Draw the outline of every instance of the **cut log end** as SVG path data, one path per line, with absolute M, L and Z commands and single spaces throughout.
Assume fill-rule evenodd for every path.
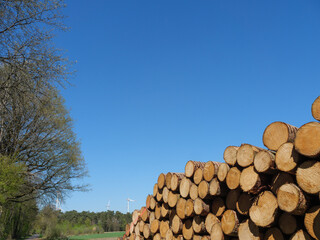
M 319 98 L 318 96 L 314 102 L 313 102 L 311 110 L 312 114 L 312 115 L 314 118 L 315 119 L 319 121 L 320 121 L 320 95 Z
M 293 143 L 283 143 L 279 148 L 276 154 L 275 162 L 278 169 L 285 172 L 290 172 L 294 170 L 296 168 L 299 161 L 299 154 L 295 151 Z
M 232 167 L 229 171 L 226 178 L 226 183 L 229 189 L 233 190 L 234 189 L 238 188 L 240 184 L 240 179 L 241 171 L 236 167 Z
M 312 194 L 317 194 L 320 190 L 320 162 L 316 161 L 307 161 L 303 163 L 297 168 L 296 175 L 296 179 L 299 186 L 300 187 L 306 192 Z
M 237 235 L 239 225 L 239 221 L 236 212 L 232 210 L 228 210 L 224 212 L 224 213 L 221 220 L 221 224 L 222 230 L 226 235 L 235 236 Z
M 229 146 L 225 149 L 224 153 L 224 157 L 223 155 L 225 161 L 228 165 L 233 166 L 236 164 L 237 160 L 237 152 L 239 147 L 233 146 Z
M 305 226 L 309 234 L 314 238 L 318 240 L 320 240 L 320 205 L 316 206 L 315 206 L 309 209 L 307 213 L 305 214 L 304 223 Z
M 290 125 L 283 122 L 274 122 L 269 125 L 268 125 L 263 134 L 263 142 L 266 147 L 271 150 L 278 150 L 278 149 L 283 143 L 287 142 L 291 142 L 294 140 L 297 129 L 296 127 Z
M 320 155 L 320 123 L 316 122 L 310 122 L 300 127 L 298 131 L 297 132 L 296 137 L 294 143 L 296 151 L 297 151 L 301 154 L 310 157 L 316 157 Z
M 256 154 L 256 155 L 254 159 L 254 166 L 257 171 L 257 172 L 264 173 L 268 173 L 268 171 L 270 171 L 274 169 L 275 165 L 275 156 L 271 152 L 263 150 Z

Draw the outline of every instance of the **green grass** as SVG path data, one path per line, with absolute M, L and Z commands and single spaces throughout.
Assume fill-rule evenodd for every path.
M 121 237 L 123 236 L 125 232 L 110 232 L 106 233 L 98 234 L 82 235 L 74 236 L 69 236 L 69 239 L 76 240 L 84 240 L 88 239 L 105 238 L 110 238 Z

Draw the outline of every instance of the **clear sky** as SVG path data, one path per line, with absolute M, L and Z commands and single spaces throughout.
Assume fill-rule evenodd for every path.
M 136 200 L 130 207 L 139 208 L 145 204 L 146 195 L 152 192 L 153 186 L 161 172 L 183 172 L 185 164 L 189 159 L 203 161 L 223 161 L 223 151 L 227 146 L 248 143 L 262 147 L 262 135 L 266 126 L 274 121 L 283 121 L 299 127 L 303 124 L 313 120 L 311 113 L 311 104 L 320 93 L 320 0 L 292 0 L 192 1 L 186 0 L 164 1 L 146 0 L 132 1 L 104 0 L 67 0 L 67 6 L 63 13 L 68 17 L 65 22 L 70 28 L 69 32 L 59 34 L 55 40 L 57 47 L 67 50 L 68 58 L 78 61 L 75 67 L 77 72 L 72 80 L 74 86 L 62 91 L 67 107 L 75 121 L 74 129 L 82 143 L 82 150 L 91 176 L 84 181 L 92 185 L 90 192 L 72 194 L 62 206 L 63 210 L 92 211 L 105 211 L 107 203 L 111 202 L 110 210 L 126 212 L 126 197 Z

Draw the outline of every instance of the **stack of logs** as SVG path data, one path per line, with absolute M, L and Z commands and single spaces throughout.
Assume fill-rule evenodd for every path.
M 123 239 L 152 239 L 156 240 L 165 239 L 192 239 L 207 240 L 236 239 L 247 240 L 254 239 L 269 240 L 274 239 L 279 240 L 290 239 L 294 240 L 311 239 L 320 239 L 320 122 L 310 122 L 298 128 L 282 122 L 272 122 L 265 130 L 263 134 L 263 142 L 267 149 L 264 149 L 247 144 L 226 147 L 224 154 L 224 163 L 210 161 L 206 162 L 188 161 L 184 173 L 174 173 L 160 174 L 153 190 L 153 194 L 147 196 L 146 207 L 134 211 L 132 217 L 133 222 L 127 225 L 126 233 Z M 312 104 L 312 114 L 316 120 L 320 121 L 320 96 Z

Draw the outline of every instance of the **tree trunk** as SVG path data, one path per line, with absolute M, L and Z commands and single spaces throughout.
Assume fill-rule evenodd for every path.
M 316 161 L 307 161 L 303 163 L 297 168 L 296 175 L 296 179 L 299 186 L 300 187 L 306 192 L 312 194 L 317 194 L 320 190 L 320 162 Z
M 178 215 L 175 215 L 173 218 L 171 228 L 174 234 L 180 234 L 182 231 L 183 224 L 181 219 L 180 219 Z
M 204 162 L 195 161 L 189 160 L 191 161 L 188 161 L 185 167 L 185 173 L 186 177 L 187 177 L 191 178 L 194 174 L 195 171 L 199 168 L 203 169 L 205 164 Z
M 177 203 L 176 208 L 176 213 L 180 219 L 185 219 L 185 215 L 186 201 L 184 198 L 180 198 Z
M 143 235 L 145 239 L 147 239 L 151 236 L 150 225 L 151 224 L 145 224 L 143 228 Z
M 173 191 L 169 191 L 168 198 L 168 203 L 171 208 L 174 208 L 176 206 L 177 202 L 180 197 L 180 194 L 172 192 Z
M 226 184 L 220 182 L 217 178 L 213 178 L 210 182 L 209 187 L 209 192 L 210 196 L 226 196 L 227 192 L 227 188 Z
M 220 222 L 217 216 L 212 213 L 208 213 L 207 217 L 206 215 L 205 223 L 205 227 L 207 232 L 210 233 L 212 232 L 212 228 L 216 223 L 220 223 Z
M 238 234 L 239 240 L 262 240 L 262 238 L 260 238 L 261 235 L 259 231 L 259 227 L 254 224 L 250 219 L 247 219 L 247 220 L 243 222 L 239 225 Z
M 266 188 L 265 180 L 266 180 L 264 176 L 256 171 L 253 166 L 250 166 L 242 170 L 240 177 L 240 185 L 241 189 L 245 192 L 248 192 L 253 194 L 257 194 L 262 190 Z
M 274 173 L 275 167 L 275 155 L 269 151 L 263 150 L 259 152 L 258 152 L 255 157 L 254 160 L 254 166 L 257 172 L 261 173 L 265 173 L 270 174 Z
M 222 163 L 219 167 L 218 169 L 217 176 L 220 182 L 224 182 L 226 181 L 227 173 L 229 172 L 230 168 L 228 164 L 226 163 Z
M 157 184 L 158 182 L 158 187 L 159 189 L 163 189 L 164 185 L 165 187 L 166 174 L 162 173 L 161 173 L 158 178 Z
M 282 171 L 291 173 L 295 173 L 294 171 L 296 168 L 299 162 L 299 154 L 295 151 L 293 142 L 292 144 L 290 141 L 289 143 L 285 143 L 280 146 L 276 154 L 276 156 L 275 160 L 277 168 Z
M 182 233 L 184 238 L 185 239 L 189 240 L 193 238 L 194 233 L 192 225 L 192 221 L 189 219 L 185 221 L 183 225 Z
M 278 206 L 277 199 L 273 194 L 273 193 L 269 191 L 265 191 L 261 193 L 260 193 L 251 207 L 249 211 L 249 215 L 251 220 L 258 226 L 264 227 L 268 227 L 272 225 L 275 221 L 276 215 L 278 210 Z
M 171 188 L 171 183 L 172 173 L 170 172 L 169 171 L 166 175 L 165 180 L 165 184 L 169 191 Z
M 180 189 L 180 193 L 181 197 L 186 198 L 188 197 L 191 185 L 191 180 L 189 178 L 185 177 L 181 180 L 181 181 L 179 189 Z
M 166 220 L 160 222 L 160 234 L 161 238 L 165 238 L 166 236 L 166 234 L 169 228 L 170 228 L 169 225 L 169 221 L 164 221 Z
M 203 199 L 197 198 L 194 202 L 194 211 L 196 215 L 206 216 L 210 211 L 210 205 L 202 200 Z
M 222 163 L 218 162 L 208 161 L 207 163 L 206 161 L 203 171 L 203 176 L 204 180 L 207 180 L 205 181 L 210 182 L 213 178 L 214 177 L 217 175 L 218 169 L 221 164 Z
M 175 192 L 179 190 L 179 186 L 182 179 L 185 177 L 184 173 L 172 173 L 171 182 L 171 191 Z
M 314 238 L 318 240 L 320 240 L 320 205 L 316 206 L 315 206 L 309 209 L 307 213 L 305 214 L 304 223 L 305 226 L 309 234 Z
M 229 146 L 225 149 L 223 157 L 226 163 L 231 166 L 235 166 L 235 165 L 237 162 L 237 152 L 239 148 L 240 147 L 233 146 Z
M 307 201 L 305 196 L 301 189 L 293 183 L 288 183 L 290 184 L 285 184 L 280 187 L 277 193 L 277 197 L 279 208 L 284 211 L 290 213 L 294 215 L 303 215 L 307 209 Z
M 310 122 L 300 127 L 298 131 L 297 132 L 296 137 L 294 142 L 295 148 L 296 151 L 305 156 L 314 158 L 319 156 L 320 154 L 320 123 L 318 122 Z
M 233 190 L 239 187 L 240 183 L 240 179 L 241 171 L 236 167 L 232 167 L 227 174 L 226 181 L 226 183 L 229 189 Z
M 298 128 L 283 122 L 274 122 L 269 125 L 268 125 L 263 134 L 263 142 L 266 147 L 271 150 L 277 151 L 280 146 L 284 143 L 289 142 L 293 142 L 295 138 Z
M 191 182 L 190 192 L 189 190 L 189 195 L 192 200 L 196 200 L 194 199 L 198 198 L 198 186 L 196 184 L 192 183 Z
M 209 183 L 207 181 L 203 181 L 199 184 L 198 189 L 198 194 L 201 199 L 206 199 L 211 197 L 209 193 Z
M 234 210 L 226 210 L 223 215 L 221 219 L 221 225 L 223 233 L 230 236 L 237 236 L 239 224 L 239 222 L 237 214 Z
M 242 144 L 238 150 L 237 153 L 237 163 L 242 167 L 247 167 L 253 164 L 254 159 L 256 154 L 263 149 L 261 148 L 256 147 L 249 144 Z
M 152 221 L 150 225 L 150 230 L 152 234 L 157 234 L 155 233 L 159 232 L 160 222 L 158 219 L 156 219 Z
M 186 202 L 185 207 L 185 216 L 188 217 L 193 217 L 195 215 L 194 208 L 194 201 L 192 199 L 188 199 Z
M 203 169 L 199 168 L 195 170 L 193 177 L 193 181 L 197 186 L 203 179 Z
M 167 187 L 168 186 L 165 186 L 162 191 L 162 198 L 164 203 L 168 203 L 169 190 L 170 191 Z

